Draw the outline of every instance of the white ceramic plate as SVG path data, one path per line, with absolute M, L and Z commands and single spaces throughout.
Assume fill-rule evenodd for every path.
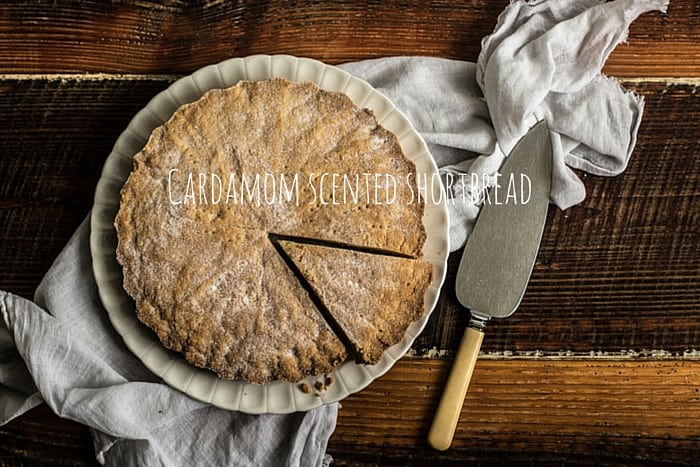
M 403 114 L 385 97 L 365 82 L 335 67 L 314 60 L 289 56 L 256 55 L 245 58 L 236 58 L 203 68 L 177 81 L 156 96 L 137 114 L 119 137 L 106 161 L 96 190 L 91 217 L 90 243 L 94 273 L 101 300 L 115 328 L 123 338 L 128 348 L 152 371 L 170 385 L 195 398 L 225 409 L 238 410 L 249 413 L 288 413 L 308 410 L 321 405 L 337 401 L 363 388 L 390 369 L 408 350 L 425 325 L 436 304 L 444 278 L 449 250 L 447 209 L 436 166 L 424 142 Z M 132 168 L 132 158 L 145 144 L 153 129 L 166 121 L 179 106 L 197 100 L 206 90 L 228 87 L 241 80 L 264 80 L 272 77 L 281 77 L 296 81 L 310 81 L 327 90 L 345 92 L 358 106 L 372 109 L 382 125 L 396 134 L 407 157 L 416 163 L 419 176 L 425 175 L 433 189 L 427 198 L 424 218 L 427 234 L 423 257 L 434 265 L 435 275 L 426 295 L 424 315 L 409 327 L 403 340 L 386 351 L 378 364 L 370 366 L 347 362 L 339 366 L 331 375 L 335 380 L 321 396 L 305 393 L 299 389 L 299 383 L 274 383 L 259 385 L 219 379 L 211 372 L 192 366 L 179 355 L 164 348 L 155 335 L 137 320 L 132 301 L 123 289 L 121 267 L 116 259 L 117 238 L 113 222 L 119 208 L 119 192 Z M 313 387 L 316 378 L 310 377 L 305 381 Z

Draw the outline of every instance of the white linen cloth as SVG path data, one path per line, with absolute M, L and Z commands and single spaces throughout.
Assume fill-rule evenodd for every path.
M 0 327 L 0 422 L 4 423 L 44 401 L 60 416 L 86 424 L 92 431 L 97 461 L 114 466 L 192 466 L 245 465 L 268 466 L 289 465 L 310 466 L 323 464 L 328 439 L 335 426 L 337 403 L 303 413 L 257 416 L 222 410 L 194 400 L 162 383 L 132 355 L 111 325 L 98 297 L 96 285 L 92 277 L 89 244 L 89 223 L 86 219 L 81 225 L 54 263 L 36 291 L 34 302 L 0 291 L 0 312 L 4 325 Z
M 555 0 L 529 3 L 514 2 L 502 13 L 493 34 L 484 39 L 478 63 L 420 57 L 397 57 L 346 64 L 343 68 L 366 80 L 390 97 L 422 133 L 444 174 L 464 172 L 486 176 L 486 184 L 515 143 L 535 121 L 545 119 L 550 126 L 554 147 L 554 180 L 550 199 L 562 209 L 581 201 L 585 194 L 582 184 L 568 166 L 601 175 L 613 175 L 623 171 L 634 146 L 642 110 L 642 100 L 600 75 L 601 66 L 614 46 L 625 37 L 627 26 L 642 12 L 654 9 L 665 11 L 666 2 L 621 0 L 611 2 Z M 92 432 L 97 460 L 106 465 L 320 465 L 329 461 L 324 451 L 337 419 L 337 403 L 304 413 L 254 416 L 221 410 L 194 400 L 158 381 L 125 347 L 120 336 L 115 333 L 99 301 L 92 273 L 88 242 L 89 222 L 82 223 L 44 278 L 32 302 L 0 290 L 0 424 L 4 424 L 44 401 L 60 416 L 88 425 Z M 474 202 L 449 202 L 452 248 L 462 247 L 478 211 L 478 199 L 485 186 L 473 186 L 455 187 L 472 193 Z
M 618 0 L 608 3 L 597 0 L 543 0 L 531 2 L 516 1 L 510 4 L 500 16 L 494 32 L 483 39 L 477 64 L 424 57 L 401 57 L 347 64 L 342 68 L 363 78 L 390 98 L 408 117 L 427 143 L 444 177 L 450 175 L 466 183 L 453 183 L 448 206 L 450 221 L 450 244 L 452 252 L 463 246 L 479 211 L 484 191 L 493 183 L 495 174 L 506 156 L 525 133 L 538 121 L 545 120 L 550 128 L 553 150 L 551 201 L 563 210 L 581 202 L 585 196 L 585 187 L 570 167 L 597 175 L 614 176 L 624 171 L 635 144 L 643 109 L 643 99 L 625 90 L 615 81 L 600 74 L 604 62 L 617 44 L 625 39 L 629 24 L 642 13 L 651 10 L 666 11 L 668 0 Z M 463 172 L 469 176 L 456 177 Z

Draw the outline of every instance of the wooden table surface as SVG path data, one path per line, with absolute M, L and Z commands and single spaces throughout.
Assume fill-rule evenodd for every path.
M 603 70 L 645 98 L 646 108 L 636 148 L 625 173 L 613 179 L 582 175 L 588 194 L 585 202 L 564 212 L 551 208 L 531 283 L 518 312 L 511 318 L 490 325 L 452 448 L 442 454 L 428 448 L 424 438 L 468 315 L 457 306 L 453 290 L 459 252 L 451 256 L 449 272 L 438 307 L 411 354 L 365 390 L 344 400 L 328 450 L 337 465 L 408 465 L 468 463 L 695 464 L 700 448 L 700 138 L 700 5 L 697 0 L 672 0 L 668 14 L 647 13 L 632 25 L 627 43 L 616 48 Z M 101 167 L 119 133 L 146 102 L 178 77 L 227 58 L 258 53 L 284 53 L 315 58 L 331 63 L 396 55 L 424 55 L 476 61 L 482 37 L 490 32 L 507 1 L 359 2 L 352 4 L 283 1 L 255 2 L 125 0 L 117 2 L 48 0 L 33 2 L 11 0 L 0 5 L 0 288 L 29 298 L 60 249 L 89 210 Z M 95 465 L 88 429 L 57 417 L 44 405 L 0 428 L 0 464 Z

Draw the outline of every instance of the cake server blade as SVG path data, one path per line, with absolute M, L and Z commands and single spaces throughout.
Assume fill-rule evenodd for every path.
M 471 311 L 471 319 L 463 337 L 440 401 L 428 437 L 429 444 L 437 450 L 446 450 L 451 444 L 484 335 L 483 331 L 489 318 L 506 318 L 516 310 L 525 292 L 536 259 L 548 209 L 551 180 L 552 151 L 549 128 L 542 122 L 534 126 L 518 143 L 502 165 L 498 182 L 491 188 L 465 246 L 456 278 L 457 300 Z

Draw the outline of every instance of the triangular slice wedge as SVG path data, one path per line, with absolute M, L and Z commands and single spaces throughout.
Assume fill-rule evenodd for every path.
M 378 362 L 385 350 L 402 339 L 408 326 L 423 314 L 425 293 L 432 279 L 433 268 L 430 263 L 416 259 L 357 251 L 344 248 L 279 240 L 279 244 L 301 276 L 327 310 L 329 320 L 340 331 L 351 345 L 357 358 L 363 363 L 374 364 Z

